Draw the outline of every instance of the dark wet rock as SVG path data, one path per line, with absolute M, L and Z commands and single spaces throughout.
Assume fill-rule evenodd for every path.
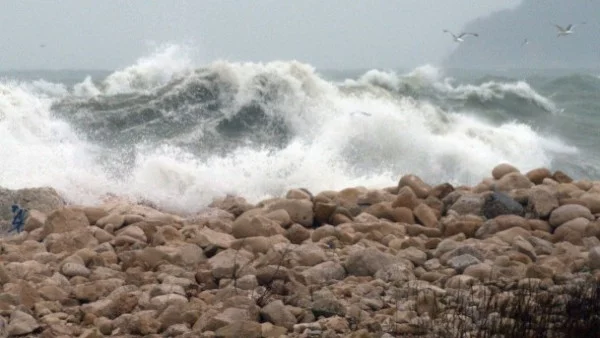
M 487 219 L 491 219 L 501 215 L 506 215 L 510 214 L 522 216 L 524 215 L 524 209 L 522 205 L 509 196 L 503 193 L 499 192 L 493 192 L 485 198 L 484 204 L 482 208 L 482 213 Z

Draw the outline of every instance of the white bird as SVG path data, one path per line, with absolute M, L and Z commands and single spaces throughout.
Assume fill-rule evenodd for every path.
M 446 29 L 444 29 L 443 32 L 451 34 L 455 42 L 459 43 L 464 41 L 463 37 L 468 36 L 466 35 L 471 35 L 475 37 L 476 37 L 480 36 L 476 33 L 474 33 L 464 32 L 459 35 L 458 36 Z
M 554 24 L 554 25 L 559 31 L 559 32 L 556 37 L 565 36 L 575 33 L 573 31 L 573 29 L 575 26 L 576 25 L 570 24 L 565 28 L 564 28 L 557 24 Z M 585 22 L 580 23 L 583 24 L 585 24 Z

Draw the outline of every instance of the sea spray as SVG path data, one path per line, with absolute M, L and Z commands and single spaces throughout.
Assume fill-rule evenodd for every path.
M 84 78 L 72 88 L 46 82 L 26 83 L 2 82 L 0 98 L 0 157 L 0 186 L 14 189 L 35 186 L 52 186 L 71 202 L 94 204 L 109 194 L 145 199 L 171 210 L 192 212 L 206 206 L 213 198 L 227 194 L 239 194 L 255 202 L 263 198 L 281 195 L 289 188 L 304 187 L 315 192 L 352 186 L 382 187 L 396 184 L 400 174 L 417 173 L 426 181 L 448 181 L 455 184 L 474 184 L 483 178 L 498 162 L 509 162 L 523 170 L 552 165 L 557 155 L 577 153 L 577 149 L 519 120 L 518 115 L 493 121 L 489 116 L 509 105 L 506 101 L 517 97 L 524 110 L 534 116 L 551 114 L 554 104 L 523 82 L 471 84 L 455 84 L 436 67 L 424 66 L 405 74 L 376 70 L 369 71 L 358 78 L 339 82 L 329 81 L 311 66 L 297 61 L 281 61 L 262 63 L 216 61 L 205 65 L 195 65 L 184 48 L 170 46 L 102 79 Z M 495 100 L 494 109 L 468 101 L 474 96 L 480 98 L 479 102 Z M 504 109 L 506 115 L 514 112 Z

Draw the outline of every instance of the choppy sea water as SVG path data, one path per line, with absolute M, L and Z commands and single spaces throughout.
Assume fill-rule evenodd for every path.
M 192 212 L 201 209 L 215 197 L 231 194 L 241 195 L 252 201 L 282 194 L 290 188 L 303 187 L 315 192 L 352 186 L 383 187 L 396 184 L 402 174 L 413 173 L 432 183 L 477 184 L 499 162 L 508 162 L 525 171 L 541 166 L 564 170 L 575 178 L 600 179 L 600 155 L 597 150 L 600 122 L 600 73 L 587 70 L 505 70 L 473 71 L 437 68 L 428 64 L 411 70 L 320 70 L 298 60 L 263 63 L 217 61 L 196 65 L 180 46 L 170 46 L 117 71 L 4 72 L 0 78 L 0 186 L 13 189 L 51 185 L 73 203 L 94 204 L 108 194 L 142 198 L 169 210 Z

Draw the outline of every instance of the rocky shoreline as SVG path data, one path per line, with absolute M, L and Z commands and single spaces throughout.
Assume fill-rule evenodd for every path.
M 241 196 L 228 196 L 214 201 L 206 210 L 193 215 L 174 215 L 143 204 L 137 204 L 115 198 L 96 206 L 69 205 L 51 188 L 14 190 L 0 189 L 0 226 L 8 227 L 12 202 L 31 209 L 22 233 L 0 237 L 0 329 L 2 336 L 45 337 L 393 337 L 405 336 L 440 337 L 531 337 L 600 336 L 600 181 L 574 181 L 564 173 L 541 168 L 524 173 L 508 164 L 500 164 L 477 186 L 430 185 L 414 175 L 402 176 L 397 186 L 381 189 L 358 187 L 316 193 L 294 188 L 284 196 L 250 204 Z

